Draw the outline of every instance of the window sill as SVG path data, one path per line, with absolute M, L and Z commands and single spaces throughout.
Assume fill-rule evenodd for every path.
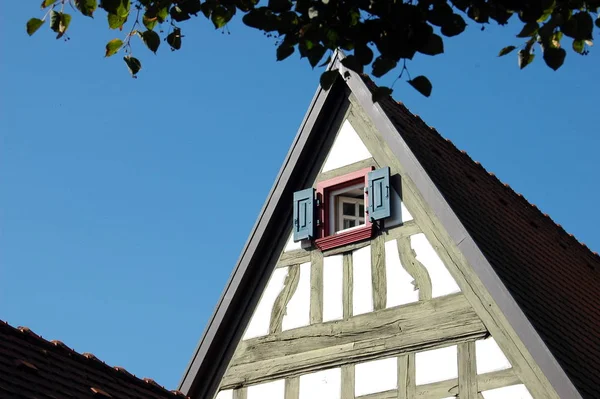
M 371 238 L 373 233 L 373 225 L 369 224 L 362 227 L 344 231 L 333 235 L 320 238 L 314 241 L 316 246 L 322 251 L 328 250 L 334 248 L 348 244 Z

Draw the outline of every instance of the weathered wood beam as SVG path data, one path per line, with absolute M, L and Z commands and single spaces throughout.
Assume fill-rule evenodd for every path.
M 222 389 L 229 388 L 297 375 L 343 365 L 455 344 L 485 337 L 488 332 L 462 294 L 453 295 L 361 315 L 346 320 L 316 324 L 241 342 L 222 381 Z
M 394 399 L 411 399 L 415 397 L 416 388 L 415 381 L 415 356 L 413 352 L 408 354 L 402 355 L 397 358 L 397 381 L 398 385 L 397 396 L 394 396 Z
M 387 300 L 386 270 L 384 241 L 382 236 L 378 236 L 371 241 L 371 266 L 372 280 L 373 306 L 375 311 L 385 309 Z
M 416 386 L 414 393 L 410 398 L 429 399 L 437 399 L 445 397 L 452 397 L 458 395 L 458 387 L 459 381 L 456 379 L 452 379 L 424 385 Z M 501 371 L 489 373 L 477 376 L 477 383 L 480 387 L 479 390 L 483 391 L 522 383 L 512 369 Z M 382 392 L 359 396 L 355 399 L 396 399 L 400 389 L 396 390 L 390 390 Z M 475 398 L 479 398 L 480 393 L 475 393 Z
M 311 258 L 311 252 L 303 249 L 299 249 L 297 250 L 293 250 L 282 253 L 275 267 L 283 267 L 305 263 L 310 262 Z
M 365 241 L 357 242 L 330 249 L 322 252 L 324 256 L 333 256 L 331 255 L 350 253 L 358 249 L 371 245 L 370 239 Z
M 415 221 L 407 221 L 400 226 L 392 228 L 388 230 L 385 230 L 382 234 L 386 242 L 389 241 L 402 238 L 411 236 L 412 235 L 417 234 L 422 232 L 420 228 Z
M 355 365 L 343 365 L 341 368 L 341 399 L 355 399 Z
M 300 277 L 300 265 L 294 265 L 289 267 L 287 275 L 284 282 L 284 286 L 274 303 L 272 310 L 269 329 L 270 334 L 277 333 L 282 331 L 282 326 L 283 318 L 286 312 L 287 305 L 296 291 Z
M 416 259 L 416 252 L 411 248 L 409 236 L 396 239 L 401 263 L 405 270 L 413 277 L 415 288 L 419 290 L 419 300 L 428 300 L 432 298 L 432 283 L 428 272 L 424 265 Z
M 299 397 L 299 390 L 300 386 L 299 381 L 299 377 L 290 377 L 292 378 L 287 378 L 285 382 L 285 391 L 284 398 L 287 399 L 298 399 Z
M 474 341 L 458 344 L 458 365 L 459 399 L 477 399 L 478 388 L 476 374 L 477 376 L 476 366 L 475 343 Z
M 353 262 L 351 253 L 343 254 L 343 290 L 342 294 L 343 308 L 343 315 L 344 321 L 348 319 L 352 316 L 353 308 Z
M 321 323 L 323 319 L 323 256 L 321 252 L 315 250 L 311 252 L 311 261 L 310 284 L 311 289 L 310 296 L 310 323 L 312 324 Z
M 244 387 L 233 391 L 233 399 L 247 399 L 247 388 Z
M 379 166 L 376 161 L 372 158 L 368 158 L 366 159 L 325 172 L 322 172 L 317 176 L 315 184 L 316 183 L 337 177 L 342 176 L 355 171 L 369 167 L 379 168 Z

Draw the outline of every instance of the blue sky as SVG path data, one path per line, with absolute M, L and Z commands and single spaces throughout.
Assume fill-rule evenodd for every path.
M 296 56 L 277 64 L 273 41 L 234 22 L 228 35 L 215 30 L 203 17 L 185 23 L 182 51 L 171 52 L 164 42 L 156 57 L 139 42 L 133 49 L 144 65 L 138 79 L 131 79 L 120 56 L 104 59 L 104 44 L 120 34 L 106 29 L 102 13 L 93 21 L 76 16 L 70 26 L 70 42 L 56 41 L 46 26 L 30 39 L 23 28 L 28 18 L 41 15 L 35 2 L 3 2 L 0 25 L 0 318 L 14 325 L 25 325 L 49 339 L 60 339 L 79 352 L 91 352 L 109 364 L 122 366 L 139 377 L 151 377 L 171 389 L 175 389 L 271 186 L 318 83 L 318 74 Z M 426 74 L 434 83 L 433 96 L 427 100 L 401 81 L 395 85 L 395 97 L 417 114 L 563 226 L 595 251 L 600 250 L 597 173 L 600 169 L 597 100 L 600 84 L 597 75 L 600 55 L 595 47 L 587 58 L 569 52 L 565 67 L 554 73 L 539 60 L 520 72 L 514 55 L 496 58 L 499 48 L 518 43 L 516 26 L 481 30 L 473 24 L 463 36 L 446 41 L 446 54 L 432 58 L 422 55 L 408 65 L 412 75 Z

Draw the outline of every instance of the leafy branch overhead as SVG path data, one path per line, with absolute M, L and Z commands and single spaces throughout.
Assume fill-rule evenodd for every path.
M 65 37 L 72 16 L 64 11 L 67 4 L 84 16 L 96 17 L 98 9 L 102 9 L 108 28 L 115 31 L 115 38 L 106 43 L 105 56 L 109 57 L 119 52 L 124 52 L 124 60 L 134 78 L 141 69 L 141 62 L 132 55 L 132 41 L 143 44 L 155 54 L 164 40 L 172 51 L 181 49 L 185 21 L 202 14 L 218 29 L 224 29 L 236 14 L 240 14 L 245 25 L 263 32 L 277 41 L 276 60 L 283 60 L 297 52 L 313 67 L 327 65 L 326 56 L 339 47 L 349 55 L 342 61 L 344 66 L 359 73 L 367 72 L 377 78 L 397 70 L 401 78 L 406 71 L 407 83 L 427 97 L 432 91 L 431 83 L 425 76 L 409 77 L 406 61 L 418 55 L 434 56 L 444 52 L 444 41 L 460 34 L 467 28 L 467 22 L 481 25 L 482 30 L 489 23 L 506 25 L 511 18 L 517 20 L 521 27 L 515 42 L 500 50 L 499 57 L 516 51 L 519 68 L 524 68 L 534 60 L 535 52 L 538 48 L 546 65 L 556 71 L 564 63 L 569 47 L 575 53 L 586 55 L 593 43 L 594 26 L 600 28 L 599 10 L 600 0 L 311 0 L 102 0 L 49 0 L 43 0 L 41 6 L 45 13 L 41 18 L 32 18 L 26 24 L 26 32 L 32 36 L 49 18 L 49 27 L 60 38 Z M 329 71 L 322 74 L 321 83 L 327 90 L 338 74 Z M 391 94 L 390 88 L 381 88 L 373 98 Z

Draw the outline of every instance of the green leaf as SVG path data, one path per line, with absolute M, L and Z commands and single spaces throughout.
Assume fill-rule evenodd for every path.
M 547 65 L 555 71 L 559 69 L 562 65 L 566 56 L 566 51 L 562 48 L 549 47 L 544 50 L 543 54 L 543 58 Z
M 365 44 L 363 45 L 359 45 L 355 47 L 354 54 L 359 62 L 363 65 L 367 65 L 371 63 L 373 59 L 374 55 L 372 50 Z
M 338 69 L 334 69 L 325 72 L 321 74 L 320 80 L 320 84 L 322 88 L 326 91 L 329 90 L 339 75 L 339 71 Z
M 126 56 L 123 58 L 130 72 L 133 77 L 136 77 L 136 75 L 141 69 L 141 65 L 140 61 L 136 58 L 131 56 Z
M 357 56 L 355 55 L 351 55 L 347 56 L 341 60 L 341 64 L 345 67 L 357 73 L 363 73 L 364 67 L 364 65 L 359 60 Z
M 575 14 L 564 23 L 561 28 L 564 34 L 576 40 L 592 40 L 592 34 L 594 23 L 593 19 L 588 12 L 582 11 Z
M 180 22 L 190 19 L 190 18 L 189 14 L 182 11 L 180 7 L 176 6 L 173 6 L 170 10 L 170 15 L 173 21 Z
M 372 65 L 372 73 L 374 77 L 380 77 L 384 75 L 392 69 L 396 67 L 397 61 L 380 56 L 375 59 Z
M 160 9 L 156 15 L 157 18 L 159 23 L 161 23 L 165 21 L 169 14 L 169 11 L 167 7 L 164 7 Z
M 424 76 L 420 75 L 422 76 L 418 76 L 413 79 L 408 81 L 408 83 L 420 93 L 426 97 L 430 97 L 432 90 L 432 85 L 428 78 Z
M 574 40 L 572 46 L 574 51 L 575 51 L 580 54 L 581 54 L 584 52 L 585 46 L 585 41 L 583 40 Z
M 107 13 L 107 17 L 108 23 L 110 29 L 119 29 L 123 26 L 127 19 L 127 17 L 121 17 L 120 15 L 111 13 Z
M 457 14 L 453 14 L 452 18 L 448 19 L 445 24 L 441 28 L 441 32 L 444 36 L 451 37 L 455 36 L 463 32 L 467 26 L 464 20 L 461 16 Z
M 372 102 L 376 103 L 379 101 L 391 96 L 393 90 L 390 88 L 382 86 L 383 87 L 378 87 L 372 90 Z
M 441 37 L 435 34 L 431 34 L 428 39 L 427 43 L 418 50 L 420 52 L 427 55 L 433 56 L 444 52 L 443 41 Z
M 122 47 L 123 43 L 124 42 L 120 39 L 113 39 L 106 44 L 106 48 L 105 57 L 109 57 L 113 55 L 118 52 L 118 50 Z
M 26 26 L 26 30 L 28 35 L 30 36 L 32 35 L 43 25 L 44 21 L 37 18 L 32 18 L 27 22 Z
M 232 13 L 226 8 L 222 6 L 217 6 L 213 11 L 211 15 L 211 19 L 216 29 L 222 28 L 224 26 L 228 23 L 232 16 Z
M 142 18 L 143 25 L 149 30 L 151 30 L 156 26 L 158 22 L 158 18 L 157 17 L 151 18 L 144 14 Z
M 523 49 L 518 52 L 518 64 L 520 69 L 523 69 L 533 61 L 535 57 L 535 55 L 531 53 L 527 50 Z
M 58 0 L 43 0 L 41 4 L 41 9 L 46 8 L 50 6 L 56 2 Z
M 511 45 L 506 47 L 505 47 L 499 52 L 498 56 L 500 57 L 510 53 L 511 52 L 516 49 L 516 46 Z
M 50 13 L 50 26 L 51 30 L 57 33 L 59 33 L 60 23 L 61 18 L 60 14 L 62 13 L 52 10 Z
M 309 62 L 313 68 L 318 65 L 318 64 L 321 60 L 325 54 L 327 50 L 323 45 L 319 44 L 315 44 L 311 49 L 307 51 L 307 55 Z
M 68 28 L 70 24 L 71 20 L 71 15 L 69 14 L 64 13 L 60 13 L 59 30 L 57 37 L 57 39 L 63 36 Z
M 74 0 L 76 8 L 85 16 L 93 17 L 93 13 L 97 8 L 97 0 Z
M 155 32 L 151 30 L 148 30 L 141 33 L 141 37 L 143 41 L 150 50 L 155 53 L 158 49 L 160 45 L 160 39 L 159 35 Z
M 279 13 L 287 11 L 291 9 L 292 7 L 292 2 L 289 0 L 269 0 L 268 2 L 268 6 L 266 6 L 274 12 Z
M 290 46 L 289 44 L 284 42 L 279 46 L 278 47 L 276 51 L 276 55 L 277 61 L 281 61 L 285 59 L 294 53 L 295 49 L 294 46 Z
M 168 44 L 170 45 L 172 50 L 179 50 L 181 47 L 181 31 L 179 28 L 175 28 L 167 37 L 166 39 Z
M 530 37 L 534 35 L 537 31 L 540 25 L 536 22 L 530 22 L 526 24 L 525 24 L 521 31 L 517 36 L 517 37 L 522 38 Z

